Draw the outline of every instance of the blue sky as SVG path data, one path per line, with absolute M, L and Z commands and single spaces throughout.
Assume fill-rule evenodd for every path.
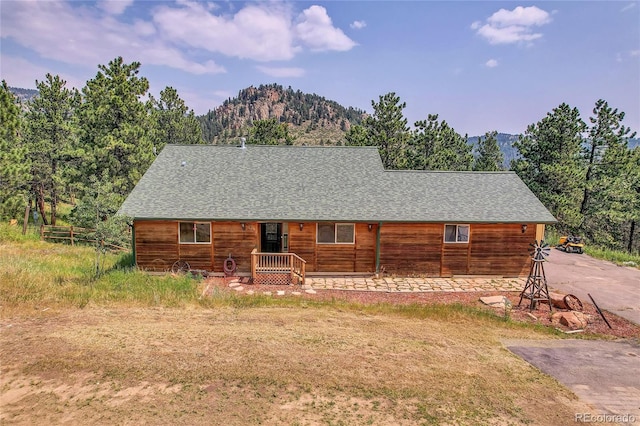
M 11 86 L 35 88 L 35 80 L 43 80 L 46 73 L 58 74 L 79 89 L 98 72 L 98 64 L 106 64 L 117 56 L 142 63 L 141 75 L 148 78 L 154 95 L 167 86 L 172 86 L 197 114 L 203 114 L 250 85 L 277 83 L 371 112 L 371 101 L 388 92 L 395 92 L 407 104 L 405 115 L 411 124 L 435 112 L 461 134 L 478 135 L 493 130 L 519 134 L 563 102 L 579 109 L 585 122 L 600 97 L 626 114 L 625 125 L 640 132 L 640 5 L 638 1 L 541 2 L 435 1 L 224 2 L 123 0 L 90 2 L 73 0 L 22 1 L 2 0 L 0 4 L 1 28 L 0 76 Z

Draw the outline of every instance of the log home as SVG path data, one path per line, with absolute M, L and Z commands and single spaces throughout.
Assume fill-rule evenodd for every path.
M 384 273 L 440 277 L 461 275 L 520 276 L 529 271 L 529 243 L 542 239 L 545 225 L 556 220 L 519 178 L 512 172 L 385 171 L 375 147 L 336 147 L 167 145 L 122 205 L 120 212 L 133 218 L 133 242 L 135 261 L 140 268 L 151 270 L 166 269 L 178 261 L 187 261 L 191 268 L 220 273 L 233 268 L 235 273 L 254 275 L 270 261 L 275 271 L 278 263 L 293 268 L 293 261 L 302 262 L 307 273 Z

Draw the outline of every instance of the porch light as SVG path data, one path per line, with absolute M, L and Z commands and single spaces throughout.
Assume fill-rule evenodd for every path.
M 300 231 L 302 231 L 304 226 L 304 225 L 303 223 L 299 223 L 299 227 Z
M 521 229 L 522 229 L 522 233 L 525 233 L 527 230 L 527 224 L 522 224 Z
M 245 230 L 246 226 L 246 224 L 245 223 L 241 223 L 241 227 L 243 231 Z
M 372 231 L 373 224 L 372 226 L 372 224 L 368 224 L 368 230 L 371 231 Z

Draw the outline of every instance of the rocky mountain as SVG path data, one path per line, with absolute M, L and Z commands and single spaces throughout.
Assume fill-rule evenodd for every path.
M 23 105 L 34 97 L 38 95 L 38 90 L 12 87 L 9 87 L 10 92 L 14 94 L 19 100 Z
M 350 107 L 346 108 L 336 102 L 315 94 L 308 94 L 275 84 L 267 84 L 240 90 L 237 97 L 228 99 L 220 106 L 199 117 L 205 140 L 214 144 L 237 143 L 238 137 L 245 136 L 254 121 L 275 118 L 281 122 L 289 124 L 289 132 L 295 137 L 295 144 L 322 145 L 335 145 L 343 143 L 345 132 L 349 130 L 351 125 L 360 123 L 365 115 L 364 111 Z

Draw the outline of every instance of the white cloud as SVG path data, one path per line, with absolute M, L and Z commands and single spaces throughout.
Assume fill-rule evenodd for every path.
M 97 64 L 105 63 L 118 56 L 137 60 L 147 65 L 162 65 L 196 74 L 224 72 L 224 68 L 209 60 L 202 63 L 189 59 L 180 49 L 155 36 L 156 31 L 152 24 L 138 21 L 133 24 L 124 23 L 109 15 L 104 16 L 97 10 L 60 1 L 48 1 L 44 2 L 10 2 L 3 6 L 2 23 L 2 38 L 10 37 L 19 44 L 36 52 L 42 57 L 68 63 L 94 68 Z
M 155 10 L 153 19 L 166 40 L 179 43 L 185 46 L 198 48 L 211 52 L 221 53 L 227 56 L 251 59 L 259 61 L 284 60 L 292 59 L 297 50 L 293 44 L 290 13 L 287 7 L 270 3 L 271 9 L 255 5 L 248 5 L 232 16 L 216 15 L 202 4 L 183 1 L 180 7 L 163 6 Z
M 109 14 L 116 15 L 120 15 L 132 4 L 134 0 L 101 0 L 97 3 L 99 8 L 100 8 Z
M 295 34 L 304 44 L 313 50 L 320 51 L 332 50 L 343 51 L 348 51 L 357 44 L 348 37 L 338 28 L 333 27 L 332 21 L 325 8 L 321 6 L 313 5 L 302 12 L 298 18 L 298 22 L 295 26 Z
M 350 24 L 350 26 L 351 28 L 356 29 L 361 29 L 366 27 L 367 25 L 365 21 L 357 20 Z
M 493 68 L 498 66 L 498 61 L 494 59 L 489 59 L 485 64 L 485 66 L 489 68 Z
M 628 11 L 632 9 L 636 6 L 636 3 L 635 2 L 631 2 L 623 7 L 623 8 L 619 11 L 624 12 Z
M 488 40 L 490 44 L 505 44 L 523 42 L 531 42 L 542 37 L 542 33 L 534 32 L 534 28 L 551 23 L 551 15 L 547 12 L 534 6 L 528 7 L 519 6 L 512 10 L 501 9 L 488 18 L 484 25 L 478 21 L 472 23 L 471 28 L 477 31 L 478 34 Z
M 267 75 L 280 78 L 285 77 L 300 77 L 304 76 L 305 72 L 304 68 L 292 67 L 275 67 L 257 66 L 256 68 L 260 71 Z
M 629 52 L 629 54 L 631 57 L 640 56 L 640 50 L 633 50 Z

